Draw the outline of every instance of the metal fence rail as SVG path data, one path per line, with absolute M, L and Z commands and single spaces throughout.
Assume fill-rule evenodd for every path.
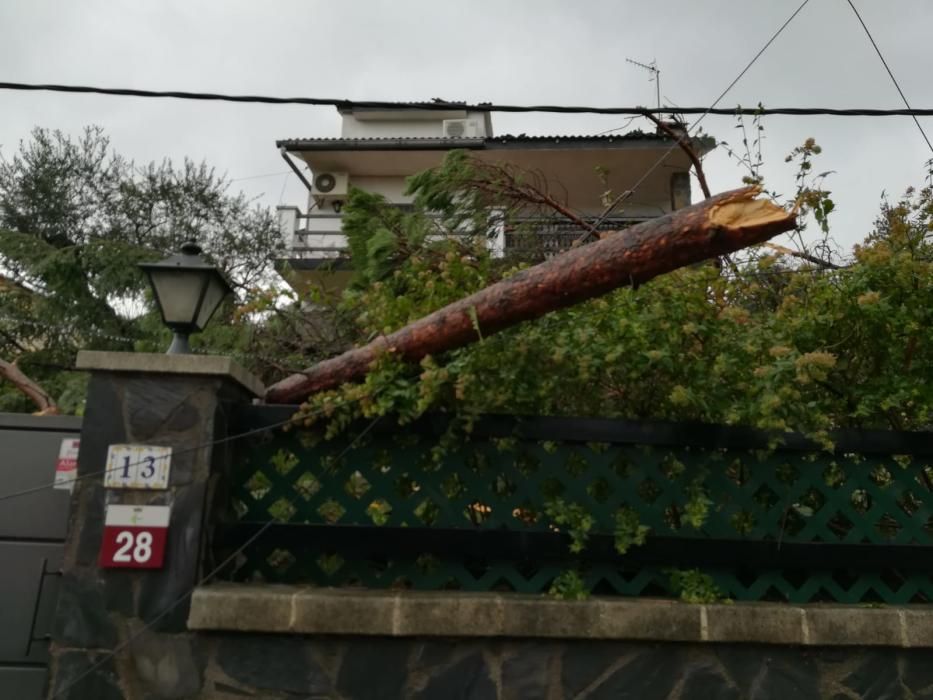
M 670 569 L 697 568 L 710 575 L 726 596 L 741 600 L 872 602 L 926 602 L 933 599 L 933 435 L 854 431 L 836 435 L 836 451 L 829 454 L 800 436 L 790 436 L 773 450 L 766 435 L 742 428 L 572 419 L 489 418 L 482 420 L 468 439 L 436 460 L 431 456 L 445 427 L 444 420 L 428 420 L 411 427 L 382 426 L 349 450 L 345 441 L 319 442 L 302 433 L 280 434 L 252 445 L 233 475 L 235 522 L 224 530 L 219 546 L 232 547 L 272 517 L 280 522 L 249 548 L 233 577 L 336 585 L 543 592 L 561 570 L 577 569 L 595 592 L 622 595 L 674 595 Z M 547 510 L 557 501 L 593 518 L 584 550 L 575 554 L 569 550 L 568 525 L 558 526 Z M 614 545 L 619 522 L 635 518 L 650 529 L 646 542 L 620 555 Z M 254 406 L 243 415 L 244 428 L 278 420 L 277 411 Z

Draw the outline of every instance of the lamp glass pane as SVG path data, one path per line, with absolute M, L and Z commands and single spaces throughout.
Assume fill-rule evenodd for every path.
M 221 277 L 217 274 L 210 274 L 208 284 L 201 307 L 200 307 L 196 324 L 197 328 L 201 330 L 205 327 L 227 293 L 227 288 Z
M 157 269 L 150 271 L 150 278 L 157 294 L 164 320 L 166 324 L 192 324 L 197 310 L 197 305 L 200 298 L 202 286 L 205 282 L 203 271 L 178 269 Z

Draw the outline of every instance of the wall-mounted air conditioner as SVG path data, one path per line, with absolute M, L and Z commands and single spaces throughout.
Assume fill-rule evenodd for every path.
M 340 172 L 321 172 L 314 175 L 312 183 L 312 195 L 316 201 L 320 202 L 334 200 L 342 200 L 347 197 L 349 190 L 349 174 Z
M 481 124 L 478 120 L 470 119 L 450 119 L 442 121 L 443 137 L 452 139 L 463 138 L 478 138 L 484 136 Z

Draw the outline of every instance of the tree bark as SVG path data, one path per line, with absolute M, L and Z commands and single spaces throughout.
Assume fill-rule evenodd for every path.
M 38 408 L 37 413 L 44 415 L 58 415 L 58 408 L 51 397 L 44 389 L 25 374 L 13 363 L 0 359 L 0 377 L 8 380 L 21 392 L 27 396 Z
M 405 360 L 415 362 L 430 354 L 436 354 L 462 347 L 492 333 L 628 285 L 637 286 L 667 272 L 759 243 L 795 227 L 796 212 L 788 212 L 767 200 L 755 199 L 761 188 L 748 187 L 719 194 L 707 200 L 665 216 L 632 227 L 619 234 L 568 251 L 451 304 L 392 333 L 281 380 L 267 389 L 266 400 L 271 403 L 296 403 L 315 393 L 363 378 L 380 353 L 393 352 Z

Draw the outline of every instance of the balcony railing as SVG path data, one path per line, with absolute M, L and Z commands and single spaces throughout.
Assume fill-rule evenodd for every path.
M 563 218 L 551 217 L 529 217 L 509 221 L 491 236 L 491 245 L 498 254 L 511 255 L 533 260 L 544 259 L 569 248 L 583 233 L 579 226 Z M 289 244 L 289 256 L 293 259 L 325 259 L 338 258 L 347 253 L 347 237 L 341 232 L 342 220 L 339 215 L 303 214 L 295 207 L 279 207 L 280 227 Z M 595 217 L 586 220 L 602 232 L 620 230 L 644 221 L 644 217 L 614 217 L 599 221 Z
M 548 218 L 538 217 L 517 220 L 506 226 L 504 232 L 503 249 L 506 255 L 512 255 L 528 259 L 544 259 L 570 248 L 584 233 L 578 225 L 563 218 Z M 600 221 L 596 218 L 584 219 L 599 232 L 604 232 L 620 230 L 644 221 L 644 218 L 616 217 Z

